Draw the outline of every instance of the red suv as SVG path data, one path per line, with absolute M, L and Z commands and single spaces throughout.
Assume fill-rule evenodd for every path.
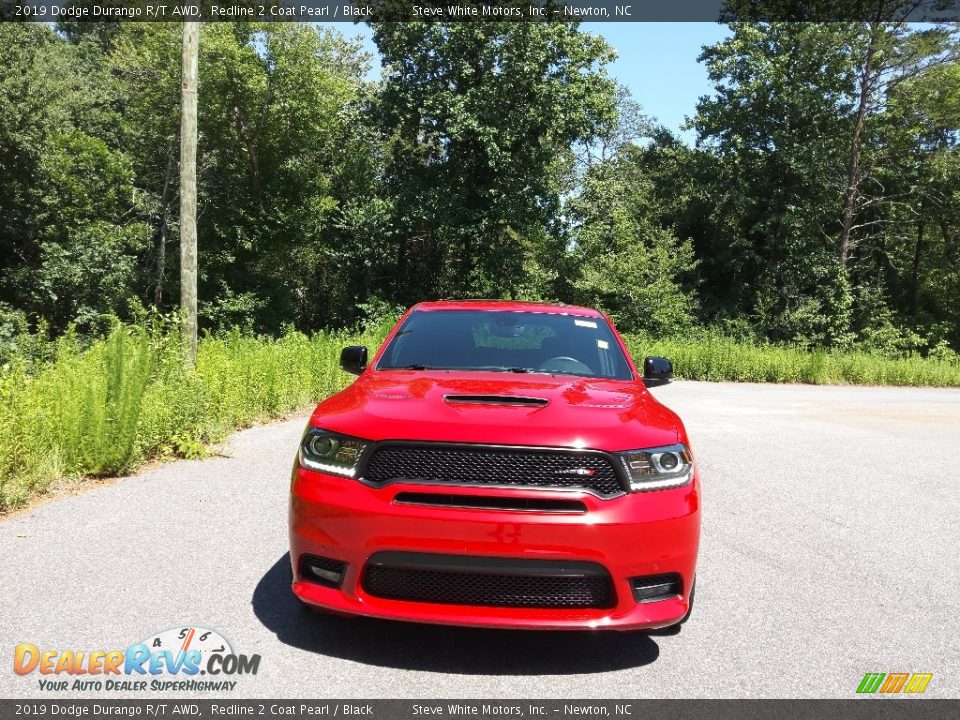
M 656 629 L 684 622 L 691 609 L 700 529 L 699 480 L 685 429 L 679 418 L 650 395 L 647 386 L 669 382 L 673 371 L 667 359 L 647 357 L 641 378 L 623 342 L 603 313 L 582 307 L 498 301 L 448 301 L 417 304 L 404 315 L 369 363 L 365 346 L 345 347 L 339 360 L 343 369 L 360 376 L 351 386 L 317 405 L 302 439 L 292 480 L 289 520 L 294 594 L 307 605 L 338 613 L 442 624 L 538 629 Z

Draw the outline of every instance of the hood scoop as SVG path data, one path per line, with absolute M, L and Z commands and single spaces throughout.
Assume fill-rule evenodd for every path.
M 508 406 L 541 407 L 546 406 L 549 401 L 544 398 L 508 395 L 445 395 L 444 400 L 449 403 L 454 404 L 470 404 L 485 405 Z

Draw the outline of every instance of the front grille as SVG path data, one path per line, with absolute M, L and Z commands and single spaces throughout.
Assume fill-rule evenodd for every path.
M 367 481 L 378 485 L 396 481 L 474 485 L 586 489 L 602 497 L 609 497 L 625 492 L 609 457 L 599 452 L 494 447 L 397 444 L 380 446 L 374 450 L 360 475 Z
M 451 556 L 437 556 L 402 553 L 381 553 L 372 557 L 364 573 L 363 589 L 371 595 L 383 598 L 418 602 L 476 606 L 558 609 L 573 608 L 611 608 L 614 604 L 614 594 L 609 576 L 601 566 L 590 563 L 573 563 L 530 561 L 503 561 L 495 559 Z

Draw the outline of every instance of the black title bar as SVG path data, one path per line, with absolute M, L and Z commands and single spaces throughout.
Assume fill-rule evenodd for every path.
M 840 700 L 570 700 L 543 699 L 529 700 L 442 700 L 224 699 L 220 700 L 171 698 L 130 700 L 105 698 L 94 700 L 40 698 L 25 700 L 0 700 L 0 718 L 40 720 L 127 720 L 131 718 L 166 720 L 234 720 L 242 718 L 309 720 L 377 718 L 383 720 L 421 720 L 426 717 L 447 720 L 480 720 L 510 718 L 568 720 L 601 718 L 675 720 L 746 720 L 802 718 L 816 720 L 956 720 L 960 711 L 960 700 L 937 700 L 880 698 Z
M 53 22 L 156 21 L 177 22 L 196 20 L 209 22 L 222 20 L 336 22 L 393 21 L 589 21 L 612 22 L 703 21 L 852 21 L 911 22 L 960 21 L 960 0 L 546 0 L 499 0 L 442 2 L 437 0 L 237 0 L 180 1 L 176 0 L 0 0 L 3 20 Z

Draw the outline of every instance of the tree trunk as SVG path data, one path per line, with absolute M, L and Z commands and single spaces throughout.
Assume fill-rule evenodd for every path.
M 183 28 L 182 57 L 181 130 L 180 163 L 180 231 L 182 338 L 185 361 L 189 368 L 195 364 L 197 347 L 197 228 L 196 224 L 197 206 L 196 171 L 197 137 L 197 87 L 199 44 L 199 22 L 185 22 Z
M 168 151 L 168 160 L 164 178 L 164 183 L 161 198 L 161 212 L 157 256 L 157 274 L 154 295 L 154 306 L 159 308 L 162 301 L 166 269 L 166 255 L 167 235 L 169 227 L 170 202 L 169 195 L 173 165 L 173 149 L 172 144 Z
M 860 78 L 860 95 L 851 146 L 850 158 L 848 163 L 847 184 L 845 195 L 840 250 L 840 262 L 845 267 L 848 261 L 851 229 L 854 223 L 856 211 L 856 199 L 859 186 L 859 168 L 861 140 L 866 112 L 869 101 L 871 78 L 878 37 L 879 22 L 871 22 L 870 27 L 870 36 L 863 68 Z
M 924 244 L 925 219 L 921 217 L 918 223 L 916 241 L 911 276 L 911 316 L 915 323 L 917 316 L 919 307 L 920 285 L 920 269 Z

